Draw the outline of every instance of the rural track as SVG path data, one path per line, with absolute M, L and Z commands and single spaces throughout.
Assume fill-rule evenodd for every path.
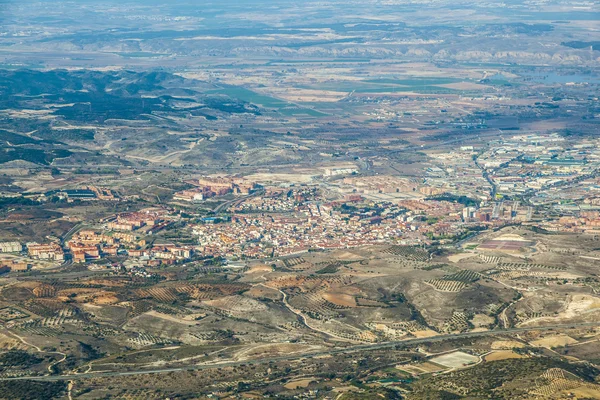
M 38 346 L 28 342 L 22 337 L 13 332 L 8 329 L 4 329 L 4 333 L 17 339 L 25 345 L 34 348 L 38 353 L 53 354 L 58 354 L 62 356 L 62 358 L 58 360 L 52 362 L 48 365 L 47 370 L 51 373 L 53 367 L 65 361 L 67 357 L 67 354 L 62 352 L 56 351 L 47 351 L 43 350 Z
M 236 361 L 228 361 L 210 364 L 203 364 L 169 368 L 138 370 L 116 372 L 90 372 L 77 374 L 36 376 L 0 378 L 0 381 L 17 381 L 22 380 L 49 381 L 68 381 L 84 379 L 143 375 L 148 374 L 156 374 L 174 372 L 197 371 L 228 367 L 234 367 L 248 364 L 259 365 L 282 361 L 296 361 L 312 357 L 342 354 L 349 354 L 391 348 L 398 346 L 403 346 L 457 339 L 472 338 L 535 331 L 549 331 L 563 329 L 572 329 L 590 327 L 600 327 L 600 321 L 590 323 L 581 323 L 554 325 L 541 327 L 499 329 L 490 331 L 449 334 L 426 338 L 420 338 L 374 344 L 360 345 L 305 354 L 273 357 L 258 360 Z
M 276 289 L 281 293 L 283 297 L 283 302 L 286 307 L 293 313 L 297 315 L 302 321 L 305 326 L 314 331 L 335 339 L 350 343 L 361 343 L 354 340 L 344 338 L 336 335 L 330 332 L 322 330 L 310 325 L 305 315 L 301 311 L 297 310 L 290 305 L 287 299 L 287 295 L 282 289 Z M 267 288 L 271 288 L 265 285 L 261 283 L 261 285 Z

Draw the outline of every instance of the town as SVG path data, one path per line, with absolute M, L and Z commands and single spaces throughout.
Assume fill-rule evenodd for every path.
M 437 1 L 225 0 L 219 2 L 140 0 L 0 0 L 0 366 L 0 400 L 188 399 L 409 400 L 499 399 L 600 400 L 600 93 L 599 1 Z
M 432 163 L 424 168 L 422 180 L 382 175 L 361 176 L 353 169 L 328 169 L 312 183 L 274 185 L 236 177 L 203 177 L 184 180 L 194 188 L 173 193 L 173 205 L 156 206 L 109 216 L 96 221 L 86 221 L 65 241 L 56 240 L 43 243 L 6 242 L 0 245 L 0 253 L 20 255 L 2 263 L 4 270 L 22 271 L 32 267 L 30 260 L 81 263 L 96 262 L 105 258 L 128 262 L 129 267 L 166 265 L 190 261 L 192 256 L 237 261 L 247 259 L 274 258 L 307 252 L 385 244 L 428 246 L 435 244 L 452 246 L 479 232 L 518 223 L 534 226 L 548 231 L 598 233 L 600 224 L 600 157 L 598 140 L 588 140 L 572 146 L 563 138 L 553 134 L 539 135 L 516 135 L 492 142 L 484 148 L 465 146 L 447 153 L 432 152 Z M 186 209 L 186 205 L 221 198 L 228 199 L 217 214 L 198 214 Z M 111 193 L 94 188 L 68 191 L 69 201 L 90 201 L 81 193 Z M 165 241 L 160 232 L 185 232 L 185 237 L 170 236 Z M 111 195 L 97 201 L 119 201 L 118 197 Z M 556 218 L 541 218 L 549 213 Z

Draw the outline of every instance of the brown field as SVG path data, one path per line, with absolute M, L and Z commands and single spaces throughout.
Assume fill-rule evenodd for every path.
M 345 261 L 357 261 L 366 259 L 364 257 L 349 251 L 337 251 L 332 253 L 332 257 L 338 260 Z
M 495 350 L 506 349 L 518 348 L 522 348 L 526 345 L 522 343 L 514 340 L 497 340 L 499 341 L 495 341 L 491 344 L 491 348 Z
M 270 266 L 263 264 L 260 264 L 252 266 L 246 271 L 246 274 L 251 274 L 263 272 L 272 272 L 273 268 Z
M 283 297 L 280 292 L 274 289 L 262 286 L 254 286 L 248 291 L 244 294 L 250 297 L 257 298 L 266 298 L 275 300 L 279 300 Z
M 495 351 L 485 356 L 485 361 L 495 361 L 507 359 L 524 358 L 525 356 L 516 353 L 510 350 L 502 350 L 498 351 Z
M 442 371 L 447 368 L 440 365 L 435 364 L 430 362 L 425 362 L 417 364 L 400 365 L 395 368 L 408 372 L 412 375 L 419 375 L 428 373 L 432 373 Z
M 565 396 L 572 396 L 569 398 L 582 399 L 600 399 L 600 388 L 595 388 L 588 386 L 583 386 L 578 388 L 563 391 L 561 394 Z
M 287 389 L 292 389 L 290 390 L 301 388 L 306 388 L 310 383 L 311 382 L 315 380 L 314 378 L 304 378 L 302 379 L 294 380 L 287 383 L 283 386 Z
M 323 293 L 322 297 L 326 300 L 334 304 L 346 307 L 356 307 L 357 303 L 354 296 L 342 293 L 333 292 Z
M 91 288 L 78 288 L 76 289 L 68 289 L 58 292 L 57 297 L 60 301 L 66 302 L 70 300 L 73 300 L 79 303 L 86 303 L 90 302 L 96 304 L 115 304 L 120 302 L 115 293 Z
M 426 330 L 421 330 L 412 332 L 413 335 L 418 338 L 423 338 L 432 337 L 438 335 L 438 333 L 430 329 L 424 329 Z
M 578 341 L 566 335 L 556 335 L 554 336 L 548 336 L 541 339 L 535 340 L 529 343 L 535 346 L 550 348 L 558 347 L 562 347 L 573 344 L 577 343 Z

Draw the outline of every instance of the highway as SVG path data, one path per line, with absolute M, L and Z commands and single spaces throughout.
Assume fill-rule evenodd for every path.
M 143 369 L 128 371 L 102 372 L 91 372 L 76 374 L 11 377 L 2 377 L 0 381 L 32 380 L 41 381 L 49 381 L 78 380 L 82 379 L 114 377 L 189 371 L 196 371 L 227 367 L 233 367 L 250 364 L 257 365 L 268 364 L 272 362 L 291 361 L 298 361 L 311 357 L 358 353 L 366 351 L 380 350 L 400 346 L 408 346 L 425 343 L 437 342 L 447 340 L 471 338 L 535 331 L 544 331 L 592 327 L 600 327 L 600 321 L 591 323 L 579 323 L 557 325 L 542 327 L 498 329 L 490 331 L 449 334 L 426 338 L 411 339 L 373 344 L 358 345 L 336 349 L 295 355 L 273 357 L 257 360 L 235 361 L 227 361 L 209 364 L 201 364 L 186 366 L 155 369 Z
M 216 214 L 220 213 L 220 212 L 234 204 L 239 204 L 245 200 L 254 197 L 264 194 L 264 190 L 259 190 L 249 195 L 248 195 L 235 198 L 235 199 L 224 202 L 217 206 L 213 209 L 213 213 Z

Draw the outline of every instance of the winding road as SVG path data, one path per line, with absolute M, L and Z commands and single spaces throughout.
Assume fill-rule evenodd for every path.
M 260 365 L 284 361 L 297 361 L 312 357 L 342 354 L 348 354 L 392 348 L 399 346 L 405 346 L 456 339 L 473 338 L 536 331 L 545 331 L 591 327 L 600 327 L 600 321 L 591 323 L 580 323 L 556 325 L 541 327 L 499 329 L 490 331 L 461 333 L 442 335 L 426 338 L 420 338 L 374 344 L 360 345 L 309 353 L 279 356 L 250 361 L 226 361 L 209 364 L 201 364 L 186 366 L 155 369 L 141 369 L 129 371 L 101 372 L 91 372 L 76 374 L 53 375 L 18 377 L 2 377 L 0 381 L 32 380 L 39 381 L 69 381 L 94 378 L 129 376 L 175 372 L 194 371 L 206 370 L 227 367 L 233 367 L 250 364 L 255 365 Z

